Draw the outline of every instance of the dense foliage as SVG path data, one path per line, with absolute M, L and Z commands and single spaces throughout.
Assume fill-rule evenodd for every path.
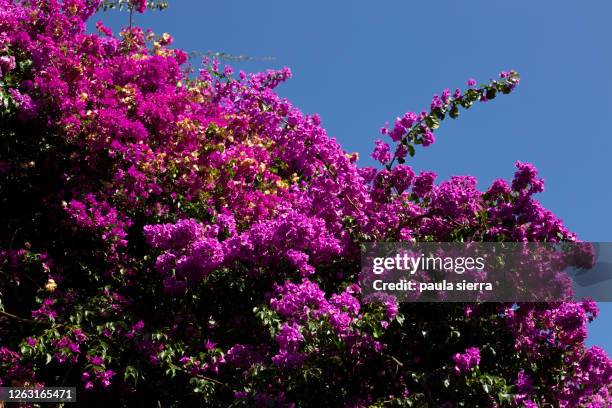
M 396 146 L 377 140 L 373 156 L 384 165 L 381 169 L 358 167 L 356 154 L 348 154 L 324 132 L 317 115 L 305 115 L 272 90 L 291 75 L 288 69 L 248 75 L 207 62 L 199 73 L 190 72 L 185 52 L 170 48 L 173 39 L 167 34 L 157 37 L 134 26 L 117 35 L 98 22 L 99 35 L 85 33 L 85 23 L 101 4 L 92 0 L 0 0 L 0 379 L 3 385 L 44 384 L 51 386 L 78 384 L 80 402 L 110 406 L 513 406 L 610 407 L 611 362 L 603 349 L 585 347 L 586 323 L 598 315 L 594 302 L 543 304 L 428 304 L 362 303 L 358 284 L 360 243 L 378 240 L 576 241 L 576 237 L 532 196 L 544 189 L 533 165 L 517 162 L 513 181 L 497 180 L 484 192 L 477 190 L 474 176 L 458 176 L 436 184 L 434 172 L 415 173 L 405 162 L 418 145 L 429 146 L 441 120 L 473 105 L 512 91 L 520 80 L 515 72 L 502 72 L 499 78 L 481 86 L 470 80 L 466 91 L 443 91 L 423 114 L 408 112 L 381 133 Z

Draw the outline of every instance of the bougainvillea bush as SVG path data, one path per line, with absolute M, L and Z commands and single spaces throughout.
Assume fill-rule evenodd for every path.
M 97 34 L 87 34 L 84 25 L 100 4 L 83 0 L 0 0 L 0 379 L 3 386 L 76 386 L 82 406 L 261 406 L 604 407 L 611 405 L 612 364 L 603 349 L 585 346 L 586 324 L 598 315 L 595 302 L 507 304 L 418 304 L 362 301 L 357 281 L 361 243 L 372 241 L 576 241 L 575 235 L 532 197 L 544 189 L 533 165 L 517 162 L 513 179 L 496 181 L 484 192 L 477 190 L 474 176 L 457 176 L 439 183 L 434 172 L 415 173 L 406 163 L 418 147 L 431 145 L 438 123 L 476 104 L 511 92 L 519 83 L 518 73 L 510 71 L 484 85 L 470 79 L 465 90 L 443 91 L 424 113 L 409 112 L 382 129 L 372 156 L 383 164 L 378 168 L 359 167 L 356 154 L 348 154 L 322 129 L 318 115 L 305 115 L 273 91 L 291 75 L 288 69 L 245 75 L 206 61 L 199 72 L 191 68 L 183 51 L 171 48 L 172 38 L 130 27 L 115 35 L 100 22 Z

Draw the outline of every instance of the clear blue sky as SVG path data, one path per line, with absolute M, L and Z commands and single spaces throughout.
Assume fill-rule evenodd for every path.
M 577 0 L 495 2 L 488 0 L 454 1 L 319 1 L 297 2 L 277 1 L 190 1 L 170 0 L 170 8 L 162 12 L 150 12 L 135 16 L 135 23 L 158 33 L 169 32 L 175 37 L 175 45 L 187 51 L 222 51 L 234 55 L 271 56 L 275 59 L 230 64 L 236 68 L 251 71 L 289 66 L 295 77 L 278 91 L 307 113 L 320 113 L 325 127 L 349 151 L 359 151 L 362 165 L 374 164 L 369 156 L 381 125 L 406 111 L 426 109 L 433 94 L 447 88 L 464 87 L 469 76 L 483 82 L 505 69 L 518 69 L 523 79 L 516 93 L 464 112 L 459 120 L 443 123 L 433 147 L 419 150 L 412 164 L 417 169 L 433 169 L 443 178 L 457 174 L 477 175 L 482 190 L 495 178 L 512 176 L 516 159 L 535 164 L 546 181 L 546 191 L 539 197 L 545 206 L 554 211 L 584 241 L 612 241 L 612 143 L 608 121 L 612 110 L 612 2 L 608 0 Z M 600 304 L 601 315 L 589 328 L 589 344 L 601 345 L 612 355 L 612 303 Z M 114 31 L 127 24 L 127 15 L 112 11 L 100 16 Z

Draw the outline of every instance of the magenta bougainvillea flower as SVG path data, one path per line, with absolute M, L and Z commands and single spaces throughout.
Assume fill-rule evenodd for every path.
M 457 374 L 464 373 L 468 371 L 479 364 L 481 359 L 480 355 L 480 351 L 478 347 L 470 347 L 462 353 L 457 353 L 453 356 L 453 360 L 455 363 L 455 370 Z

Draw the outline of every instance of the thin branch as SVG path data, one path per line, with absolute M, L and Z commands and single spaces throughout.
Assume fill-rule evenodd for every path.
M 275 57 L 267 56 L 257 56 L 239 55 L 235 55 L 223 52 L 213 51 L 201 52 L 193 51 L 188 53 L 189 58 L 200 58 L 204 57 L 215 58 L 225 61 L 239 62 L 256 61 L 273 61 L 277 59 Z
M 36 324 L 40 322 L 38 322 L 34 320 L 29 319 L 18 316 L 4 311 L 0 311 L 0 315 L 14 319 L 23 322 Z
M 199 374 L 194 374 L 190 373 L 186 370 L 170 362 L 168 365 L 172 368 L 183 373 L 184 374 L 189 375 L 208 381 L 227 387 L 229 386 L 227 384 L 213 378 L 209 377 Z

